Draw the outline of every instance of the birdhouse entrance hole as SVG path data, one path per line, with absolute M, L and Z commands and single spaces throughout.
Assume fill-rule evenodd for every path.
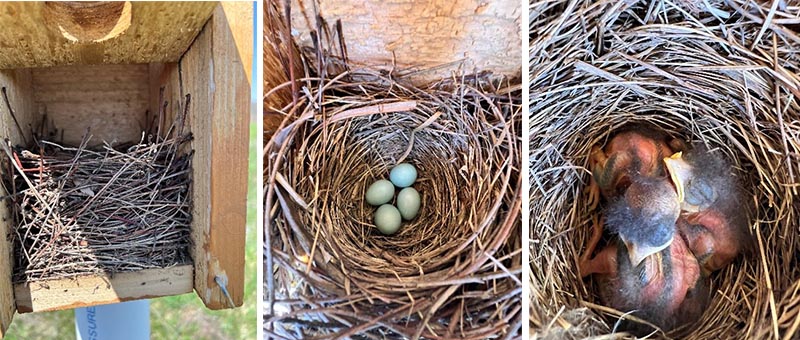
M 46 2 L 43 11 L 44 18 L 54 30 L 72 42 L 100 42 L 114 38 L 126 31 L 131 26 L 131 2 Z

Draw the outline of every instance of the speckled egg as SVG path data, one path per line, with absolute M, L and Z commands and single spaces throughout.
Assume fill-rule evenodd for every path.
M 387 180 L 383 179 L 377 181 L 371 185 L 368 189 L 366 193 L 366 200 L 370 205 L 377 206 L 387 203 L 391 201 L 393 197 L 395 192 L 395 188 L 393 183 Z
M 398 231 L 401 224 L 401 215 L 397 208 L 389 204 L 384 204 L 377 209 L 374 215 L 374 223 L 381 233 L 387 235 L 391 235 Z
M 395 166 L 390 172 L 390 179 L 393 184 L 399 188 L 403 188 L 411 186 L 415 182 L 417 178 L 417 171 L 414 166 L 408 163 L 402 163 Z
M 411 187 L 408 187 L 401 190 L 397 198 L 397 208 L 403 219 L 410 220 L 416 217 L 419 211 L 421 202 L 420 201 L 420 196 L 418 191 Z

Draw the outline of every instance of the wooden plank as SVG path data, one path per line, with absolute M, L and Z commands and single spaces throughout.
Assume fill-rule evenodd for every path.
M 10 325 L 16 310 L 12 280 L 13 266 L 13 249 L 12 238 L 13 228 L 9 209 L 7 204 L 0 204 L 0 337 L 4 336 Z M 0 87 L 6 89 L 11 107 L 14 111 L 20 125 L 27 125 L 30 115 L 23 114 L 30 111 L 33 105 L 32 94 L 32 83 L 30 70 L 1 70 L 0 75 Z M 4 101 L 0 98 L 0 129 L 4 137 L 9 138 L 13 144 L 22 143 L 23 137 L 10 114 Z M 0 197 L 8 194 L 0 186 Z M 5 172 L 5 168 L 0 171 Z
M 193 256 L 195 267 L 195 289 L 207 307 L 213 309 L 230 308 L 242 305 L 244 285 L 244 261 L 246 222 L 246 198 L 247 194 L 250 88 L 244 65 L 234 42 L 228 21 L 235 20 L 249 20 L 245 18 L 229 18 L 221 6 L 215 10 L 209 22 L 181 61 L 182 92 L 192 95 L 190 124 L 194 137 L 192 147 L 195 151 L 193 162 Z M 216 280 L 226 283 L 227 297 Z
M 32 123 L 34 119 L 33 111 L 35 106 L 34 104 L 32 72 L 28 69 L 20 69 L 16 70 L 0 70 L 0 87 L 5 87 L 8 95 L 11 107 L 23 132 L 22 134 L 14 122 L 12 117 L 0 96 L 0 121 L 2 121 L 2 137 L 6 137 L 10 139 L 13 144 L 24 144 L 24 139 L 30 139 L 30 129 L 28 128 Z
M 490 71 L 514 77 L 521 76 L 522 62 L 521 57 L 520 24 L 522 9 L 516 0 L 438 0 L 432 1 L 376 0 L 317 1 L 283 0 L 292 2 L 292 29 L 299 33 L 295 35 L 300 46 L 312 46 L 310 31 L 316 27 L 313 6 L 316 2 L 325 20 L 332 25 L 338 19 L 342 20 L 344 36 L 351 64 L 390 68 L 394 70 L 413 67 L 417 70 L 422 70 L 464 60 L 463 72 Z M 453 64 L 413 77 L 416 82 L 424 82 L 448 76 L 460 65 Z M 393 58 L 398 67 L 392 67 Z
M 13 3 L 4 1 L 0 6 L 0 56 L 0 69 L 28 67 L 38 67 L 73 64 L 118 64 L 164 62 L 176 62 L 187 49 L 210 16 L 217 3 L 213 2 L 135 2 L 111 4 L 62 4 L 39 2 Z M 93 6 L 113 6 L 107 10 L 97 10 L 87 15 L 87 9 L 74 9 L 68 6 L 84 7 Z M 130 25 L 124 30 L 116 26 L 129 19 Z M 92 20 L 80 20 L 82 15 L 87 16 Z M 127 12 L 124 7 L 117 8 L 117 4 L 128 6 Z
M 148 269 L 135 272 L 119 273 L 112 275 L 106 274 L 90 275 L 73 278 L 59 279 L 20 284 L 14 286 L 17 308 L 20 313 L 50 311 L 83 307 L 127 301 L 188 293 L 192 291 L 193 273 L 192 265 L 184 265 L 163 269 Z
M 235 18 L 235 20 L 226 20 L 227 24 L 237 50 L 240 60 L 249 84 L 252 78 L 252 61 L 254 45 L 253 32 L 255 28 L 253 24 L 254 6 L 253 2 L 221 2 L 220 4 L 226 18 Z
M 127 65 L 76 65 L 32 69 L 35 110 L 30 112 L 38 122 L 41 118 L 41 114 L 47 113 L 48 119 L 52 119 L 59 130 L 64 130 L 64 143 L 71 145 L 78 145 L 89 127 L 91 129 L 92 139 L 90 145 L 99 145 L 104 141 L 122 143 L 139 141 L 149 103 L 149 70 L 146 64 L 129 64 Z M 60 142 L 60 136 L 55 140 Z

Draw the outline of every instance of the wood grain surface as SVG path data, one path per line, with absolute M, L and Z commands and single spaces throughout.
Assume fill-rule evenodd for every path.
M 117 34 L 113 37 L 101 41 L 88 32 L 85 39 L 80 39 L 80 32 L 76 33 L 74 21 L 82 21 L 72 15 L 64 14 L 68 9 L 50 6 L 43 2 L 2 2 L 0 6 L 0 55 L 0 69 L 81 64 L 121 64 L 163 62 L 177 62 L 190 45 L 210 16 L 217 3 L 211 2 L 130 2 L 130 26 L 122 32 L 111 32 L 112 28 L 105 34 Z M 108 11 L 97 14 L 93 21 L 108 21 L 114 24 L 123 13 Z

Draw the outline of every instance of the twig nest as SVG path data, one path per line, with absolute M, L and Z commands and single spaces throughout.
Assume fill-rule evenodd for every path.
M 275 207 L 276 219 L 267 221 L 267 230 L 274 230 L 271 250 L 277 264 L 275 276 L 288 278 L 276 282 L 275 292 L 294 291 L 293 254 L 313 254 L 313 275 L 303 275 L 303 284 L 297 294 L 284 297 L 298 301 L 336 301 L 315 306 L 291 303 L 292 317 L 308 320 L 343 320 L 341 326 L 318 331 L 333 337 L 353 337 L 346 331 L 363 326 L 368 337 L 383 338 L 484 338 L 517 333 L 522 325 L 517 277 L 521 271 L 518 235 L 520 231 L 520 99 L 519 94 L 493 94 L 495 89 L 483 83 L 466 84 L 447 82 L 420 89 L 368 70 L 355 69 L 332 80 L 313 80 L 298 101 L 297 120 L 277 133 L 266 149 L 273 150 L 267 163 L 286 183 L 267 188 L 267 204 Z M 408 187 L 415 183 L 424 183 L 423 195 L 407 189 L 398 196 L 397 209 L 385 204 L 376 210 L 362 200 L 370 185 L 387 174 L 397 187 Z M 457 303 L 435 304 L 436 299 L 451 294 Z M 386 235 L 404 215 L 408 219 L 393 235 Z M 395 166 L 401 158 L 408 164 Z M 289 321 L 286 329 L 297 329 Z M 379 316 L 380 326 L 373 322 Z
M 411 187 L 408 187 L 401 190 L 397 198 L 397 208 L 404 220 L 410 220 L 414 219 L 417 215 L 419 211 L 420 207 L 420 196 L 417 190 Z
M 401 219 L 401 213 L 397 208 L 390 204 L 384 204 L 377 209 L 374 215 L 374 222 L 377 228 L 385 235 L 392 235 L 400 228 L 402 220 Z
M 85 148 L 85 143 L 75 148 L 40 139 L 33 145 L 25 146 L 36 152 L 3 146 L 0 152 L 10 159 L 16 159 L 15 173 L 5 173 L 3 181 L 11 196 L 9 207 L 12 213 L 15 257 L 13 281 L 19 283 L 79 276 L 98 273 L 118 273 L 138 271 L 144 268 L 165 268 L 190 262 L 191 195 L 188 195 L 191 185 L 192 154 L 178 151 L 191 141 L 191 134 L 175 134 L 167 138 L 145 140 L 126 148 L 113 148 L 108 144 L 94 148 Z
M 396 166 L 391 170 L 390 175 L 390 179 L 393 184 L 399 188 L 403 188 L 411 186 L 415 182 L 417 178 L 417 173 L 416 169 L 413 165 L 406 163 L 401 163 Z
M 389 180 L 382 179 L 373 183 L 368 189 L 365 196 L 367 203 L 374 206 L 378 206 L 382 205 L 391 201 L 393 197 L 395 192 L 395 188 L 393 184 Z

